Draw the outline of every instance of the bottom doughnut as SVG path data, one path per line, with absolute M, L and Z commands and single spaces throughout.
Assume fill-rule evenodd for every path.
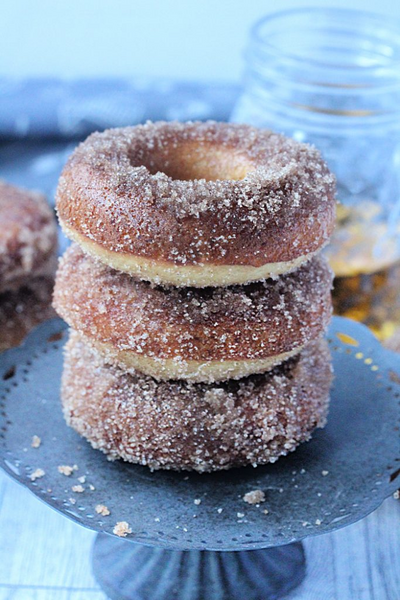
M 67 423 L 88 440 L 94 448 L 100 449 L 112 459 L 121 458 L 129 462 L 146 465 L 153 469 L 194 470 L 200 472 L 212 471 L 251 464 L 255 466 L 275 461 L 297 447 L 299 443 L 309 439 L 314 428 L 325 426 L 332 375 L 329 348 L 323 339 L 311 343 L 299 354 L 267 373 L 221 384 L 191 384 L 181 381 L 158 381 L 140 373 L 129 375 L 117 367 L 106 365 L 98 353 L 84 343 L 76 332 L 72 332 L 66 348 L 62 386 L 62 398 L 64 413 Z

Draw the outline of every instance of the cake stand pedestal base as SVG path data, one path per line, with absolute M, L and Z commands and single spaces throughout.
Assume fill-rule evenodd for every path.
M 273 600 L 283 597 L 302 582 L 306 570 L 305 555 L 302 543 L 298 542 L 279 547 L 260 550 L 238 551 L 180 551 L 155 548 L 120 540 L 105 534 L 98 534 L 93 549 L 93 566 L 94 574 L 100 586 L 111 600 Z

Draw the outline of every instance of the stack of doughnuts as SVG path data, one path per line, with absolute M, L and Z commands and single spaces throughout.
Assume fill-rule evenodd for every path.
M 42 278 L 46 279 L 54 276 L 57 263 L 57 228 L 54 214 L 43 195 L 37 192 L 19 188 L 0 180 L 0 294 L 7 292 L 14 292 L 34 281 Z
M 57 225 L 53 211 L 42 194 L 29 190 L 19 188 L 0 180 L 0 352 L 20 343 L 31 329 L 42 321 L 53 316 L 51 305 L 52 291 L 57 263 Z
M 54 295 L 54 307 L 73 329 L 66 348 L 61 398 L 67 422 L 95 446 L 110 456 L 156 468 L 208 471 L 273 462 L 309 438 L 314 429 L 325 424 L 332 373 L 329 353 L 323 335 L 330 320 L 332 273 L 319 252 L 328 241 L 335 222 L 335 181 L 316 149 L 279 135 L 239 124 L 159 122 L 93 134 L 74 151 L 63 171 L 57 191 L 57 208 L 61 226 L 73 242 L 59 264 Z

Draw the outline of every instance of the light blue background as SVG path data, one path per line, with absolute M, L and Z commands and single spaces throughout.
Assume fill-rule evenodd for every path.
M 307 5 L 308 0 L 80 0 L 0 0 L 0 76 L 22 77 L 33 76 L 54 76 L 66 78 L 93 76 L 132 76 L 169 77 L 181 79 L 238 81 L 243 68 L 242 56 L 250 26 L 261 17 L 276 10 Z M 363 8 L 400 18 L 400 0 L 336 0 L 332 3 L 319 0 L 311 5 Z

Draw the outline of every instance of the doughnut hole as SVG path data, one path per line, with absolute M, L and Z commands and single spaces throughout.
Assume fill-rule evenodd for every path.
M 188 181 L 201 179 L 206 181 L 229 180 L 243 180 L 248 173 L 256 168 L 248 157 L 229 147 L 217 147 L 213 144 L 195 144 L 186 142 L 181 144 L 174 143 L 166 147 L 155 147 L 151 153 L 147 152 L 139 156 L 131 157 L 131 166 L 136 167 L 144 165 L 153 176 L 160 171 L 174 180 Z

